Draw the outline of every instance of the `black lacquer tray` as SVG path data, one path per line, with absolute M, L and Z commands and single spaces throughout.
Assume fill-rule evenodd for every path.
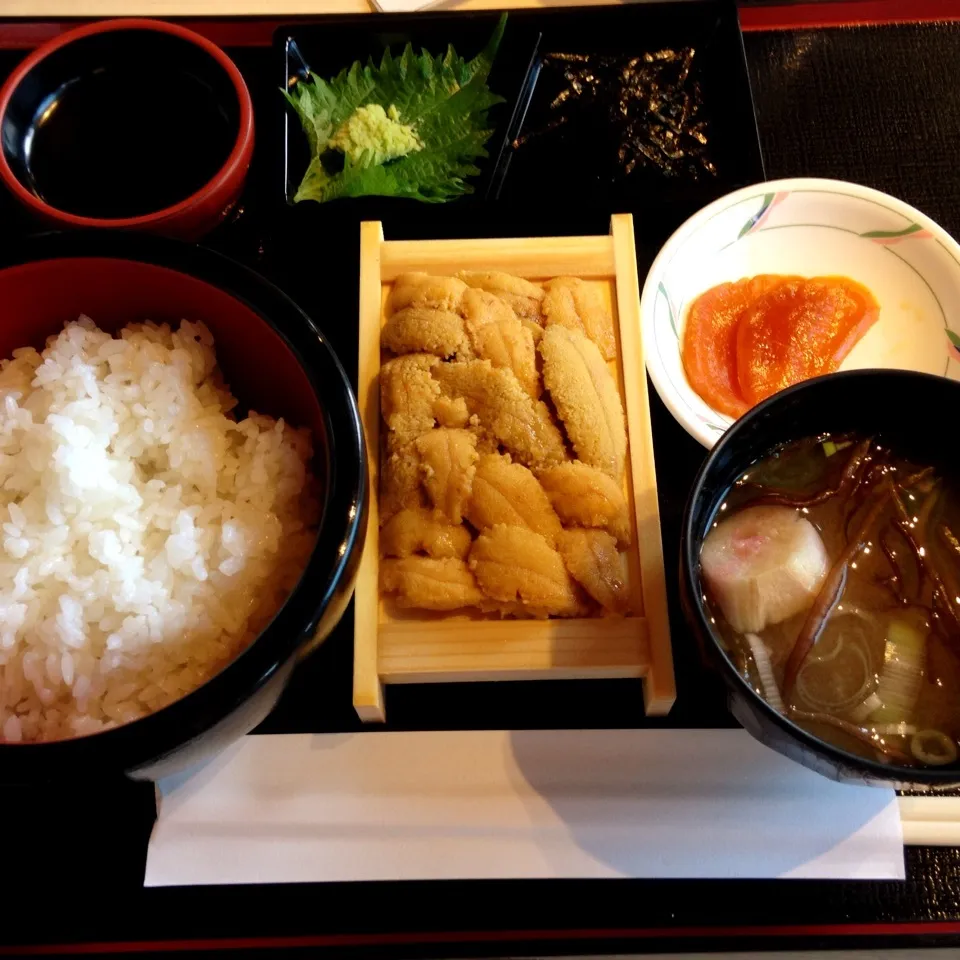
M 215 21 L 207 24 L 215 41 L 242 34 L 246 46 L 227 46 L 253 93 L 258 127 L 255 163 L 240 209 L 206 243 L 262 271 L 292 295 L 324 329 L 349 372 L 356 369 L 358 225 L 365 216 L 384 220 L 388 238 L 603 232 L 611 211 L 634 213 L 642 273 L 670 232 L 701 204 L 764 175 L 748 82 L 749 66 L 768 175 L 848 176 L 897 193 L 954 229 L 960 226 L 949 123 L 960 111 L 946 79 L 930 80 L 923 63 L 953 64 L 960 55 L 960 24 L 749 35 L 745 62 L 734 3 L 696 1 L 605 10 L 534 10 L 512 13 L 498 74 L 516 87 L 500 115 L 491 169 L 474 197 L 432 209 L 397 201 L 290 206 L 285 199 L 303 161 L 279 91 L 291 71 L 290 40 L 314 70 L 325 76 L 356 56 L 378 53 L 384 42 L 450 40 L 467 56 L 483 45 L 496 18 L 492 13 L 410 18 L 324 17 L 280 27 L 265 23 L 251 46 L 252 21 Z M 4 875 L 3 943 L 130 943 L 131 950 L 327 947 L 379 955 L 485 956 L 721 949 L 921 941 L 927 945 L 960 943 L 960 857 L 955 850 L 909 849 L 907 883 L 592 881 L 302 885 L 142 890 L 143 862 L 154 810 L 150 785 L 81 784 L 70 798 L 14 789 L 0 798 L 0 810 L 16 828 L 10 847 L 30 852 Z M 556 162 L 532 173 L 507 153 L 522 129 L 518 107 L 528 95 L 527 119 L 535 119 L 537 86 L 529 75 L 542 55 L 592 43 L 633 53 L 696 44 L 710 142 L 716 144 L 716 175 L 630 183 L 576 183 L 576 166 Z M 681 618 L 672 582 L 671 611 L 680 696 L 669 718 L 647 721 L 635 681 L 398 687 L 388 690 L 389 729 L 664 726 L 686 728 L 732 726 L 719 683 L 705 673 Z M 270 733 L 360 730 L 351 702 L 352 611 L 327 642 L 299 671 L 281 703 L 258 732 Z M 676 570 L 680 520 L 687 492 L 704 453 L 651 394 L 667 571 Z M 8 243 L 32 228 L 7 197 L 0 195 L 0 228 Z M 6 75 L 26 50 L 0 48 L 0 76 Z M 53 908 L 50 920 L 39 926 L 28 906 L 42 900 Z M 931 164 L 947 185 L 939 192 L 923 171 Z M 834 122 L 853 127 L 852 137 L 824 133 Z

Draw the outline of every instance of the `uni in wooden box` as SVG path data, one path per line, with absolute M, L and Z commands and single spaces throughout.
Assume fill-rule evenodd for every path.
M 361 229 L 361 252 L 358 399 L 366 434 L 372 492 L 368 527 L 355 592 L 354 706 L 362 720 L 384 721 L 383 684 L 497 680 L 643 678 L 645 709 L 650 716 L 668 713 L 676 696 L 668 618 L 654 457 L 639 316 L 639 291 L 632 216 L 614 215 L 608 236 L 420 241 L 385 241 L 380 222 L 365 222 Z M 620 394 L 626 420 L 627 450 L 623 489 L 630 515 L 631 541 L 625 552 L 625 579 L 630 608 L 629 615 L 538 619 L 509 619 L 481 611 L 444 613 L 402 608 L 380 592 L 380 523 L 379 502 L 381 442 L 380 369 L 386 357 L 380 344 L 389 293 L 398 277 L 411 271 L 449 277 L 461 271 L 502 272 L 536 282 L 556 277 L 578 277 L 595 287 L 613 317 L 617 356 L 607 364 Z

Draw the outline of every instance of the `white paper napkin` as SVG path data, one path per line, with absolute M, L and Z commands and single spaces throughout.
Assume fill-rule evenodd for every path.
M 366 732 L 356 734 L 246 737 L 190 776 L 172 778 L 158 785 L 158 818 L 149 846 L 146 885 L 493 878 L 822 878 L 903 879 L 904 868 L 901 826 L 893 790 L 834 783 L 770 751 L 739 730 L 590 731 Z

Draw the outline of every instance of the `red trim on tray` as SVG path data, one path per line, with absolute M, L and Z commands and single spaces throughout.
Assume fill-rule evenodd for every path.
M 32 49 L 44 43 L 63 32 L 71 27 L 61 23 L 39 22 L 7 22 L 0 24 L 0 50 L 11 49 Z
M 267 18 L 259 18 L 231 20 L 212 20 L 193 22 L 186 20 L 181 22 L 207 37 L 217 44 L 228 47 L 253 47 L 270 45 L 275 31 L 281 26 L 294 24 L 302 22 L 309 23 L 317 18 L 291 16 L 285 19 Z
M 837 0 L 826 2 L 820 2 L 744 7 L 740 9 L 741 29 L 746 32 L 757 31 L 812 29 L 906 23 L 960 20 L 960 4 L 955 0 L 855 0 Z
M 165 951 L 211 951 L 249 949 L 300 949 L 314 947 L 372 947 L 482 943 L 642 940 L 666 939 L 763 938 L 901 935 L 960 936 L 960 921 L 934 921 L 812 925 L 621 928 L 601 929 L 424 932 L 208 938 L 150 941 L 130 941 L 0 946 L 0 956 L 50 955 L 65 954 L 77 955 L 160 952 Z
M 217 20 L 184 18 L 163 18 L 167 23 L 176 24 L 189 29 L 221 47 L 266 47 L 271 45 L 273 33 L 282 25 L 288 25 L 300 22 L 311 22 L 311 18 L 292 16 L 287 18 L 255 17 Z M 70 30 L 99 21 L 86 19 L 59 21 L 0 21 L 0 49 L 32 49 Z

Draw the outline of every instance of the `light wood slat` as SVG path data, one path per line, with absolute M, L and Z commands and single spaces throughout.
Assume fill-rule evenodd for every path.
M 640 295 L 632 216 L 623 214 L 612 216 L 611 227 L 616 268 L 617 313 L 620 337 L 620 360 L 622 365 L 635 515 L 645 613 L 649 623 L 651 659 L 651 669 L 644 682 L 645 711 L 650 715 L 665 715 L 672 707 L 677 696 L 671 644 L 656 476 L 645 363 L 640 330 Z
M 398 650 L 407 650 L 413 656 L 421 656 L 437 650 L 466 653 L 472 650 L 487 650 L 496 645 L 509 645 L 516 650 L 569 650 L 584 642 L 594 650 L 614 649 L 629 651 L 631 666 L 646 664 L 649 659 L 647 623 L 643 617 L 601 618 L 588 619 L 552 619 L 534 620 L 508 619 L 461 621 L 459 625 L 467 629 L 451 629 L 451 621 L 394 620 L 380 625 L 381 655 L 389 649 L 391 656 L 396 656 Z
M 391 282 L 402 273 L 414 271 L 452 275 L 459 270 L 486 270 L 503 271 L 527 278 L 542 278 L 563 275 L 575 275 L 586 279 L 612 277 L 615 269 L 613 239 L 602 237 L 567 237 L 416 241 L 392 241 L 384 243 L 381 253 L 382 282 Z
M 449 623 L 435 622 L 396 621 L 380 626 L 379 673 L 385 682 L 475 681 L 517 679 L 542 679 L 642 677 L 647 671 L 649 656 L 646 622 L 640 618 L 609 618 L 590 620 L 497 621 L 472 622 L 468 631 L 451 632 Z
M 353 703 L 361 719 L 369 721 L 385 721 L 383 693 L 378 671 L 377 655 L 379 610 L 378 481 L 380 405 L 379 384 L 382 289 L 380 276 L 383 233 L 379 222 L 364 222 L 361 226 L 358 386 L 358 402 L 367 445 L 370 494 L 368 498 L 368 522 L 355 590 Z
M 518 668 L 507 661 L 497 669 L 491 663 L 486 669 L 478 670 L 474 657 L 462 663 L 446 662 L 433 663 L 423 672 L 390 673 L 389 667 L 385 669 L 383 681 L 392 685 L 406 684 L 480 682 L 498 682 L 576 680 L 584 681 L 622 679 L 635 680 L 643 675 L 631 669 L 620 665 L 591 667 L 578 663 L 567 665 L 549 664 L 540 669 Z

